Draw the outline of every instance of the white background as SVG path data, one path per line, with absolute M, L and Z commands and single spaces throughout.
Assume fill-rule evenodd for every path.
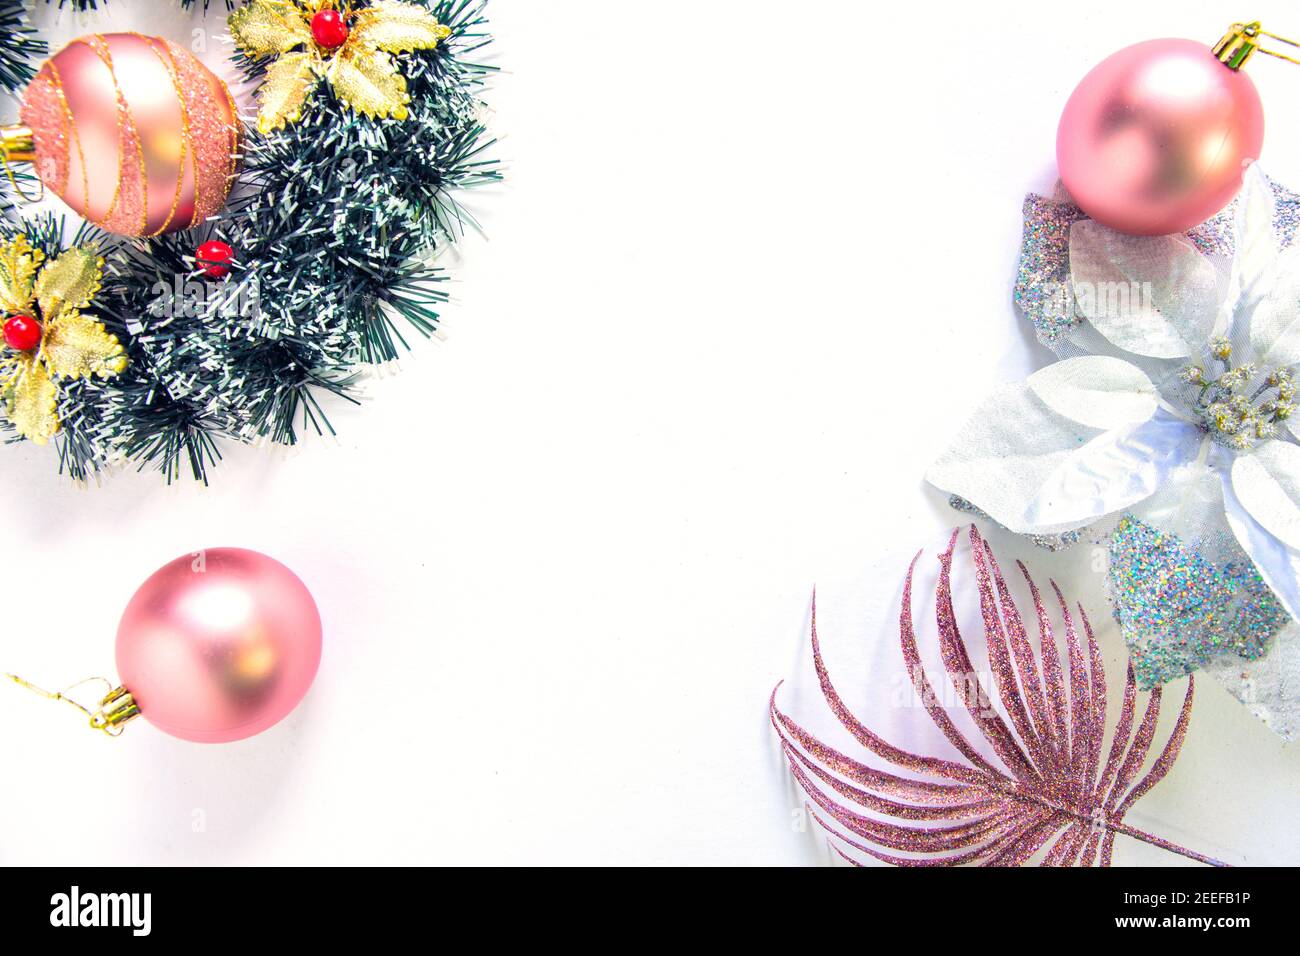
M 210 489 L 127 472 L 85 489 L 57 476 L 52 449 L 4 447 L 0 496 L 4 608 L 0 667 L 51 685 L 112 671 L 116 620 L 134 588 L 161 563 L 197 548 L 232 544 L 267 551 L 295 568 L 316 593 L 327 628 L 323 668 L 305 703 L 284 723 L 249 742 L 207 747 L 170 738 L 140 720 L 117 742 L 89 732 L 71 709 L 0 687 L 0 861 L 10 864 L 483 863 L 809 864 L 827 859 L 822 842 L 800 831 L 766 719 L 767 694 L 781 677 L 807 678 L 807 598 L 818 582 L 826 653 L 852 705 L 904 744 L 924 716 L 885 712 L 886 675 L 895 675 L 898 584 L 914 550 L 939 546 L 956 517 L 919 478 L 984 391 L 1047 360 L 1010 307 L 1025 191 L 1051 189 L 1055 126 L 1066 95 L 1089 67 L 1122 45 L 1167 34 L 1217 40 L 1234 10 L 1211 2 L 947 5 L 911 24 L 864 3 L 708 2 L 681 4 L 493 0 L 497 62 L 508 68 L 491 93 L 510 183 L 470 198 L 491 239 L 466 243 L 442 343 L 421 344 L 397 373 L 374 378 L 364 410 L 334 409 L 341 438 L 286 451 L 231 448 Z M 1209 680 L 1202 682 L 1183 759 L 1130 820 L 1232 862 L 1300 862 L 1300 759 Z M 1264 167 L 1293 187 L 1300 183 L 1300 68 L 1259 57 L 1250 67 L 1270 118 Z M 59 36 L 116 28 L 171 29 L 161 1 L 110 0 L 114 16 L 60 17 Z M 1035 553 L 1035 566 L 1065 573 L 1094 612 L 1115 674 L 1123 651 L 1084 553 L 1053 562 Z M 1295 4 L 1259 0 L 1250 12 L 1281 33 L 1300 33 Z M 1179 862 L 1165 853 L 1121 839 L 1116 862 Z M 818 709 L 796 680 L 784 701 L 802 716 Z M 919 592 L 934 580 L 929 558 L 920 565 Z

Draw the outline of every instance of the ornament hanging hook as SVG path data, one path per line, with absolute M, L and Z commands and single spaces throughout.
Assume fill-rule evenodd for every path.
M 1248 23 L 1235 23 L 1213 48 L 1213 53 L 1217 59 L 1230 69 L 1235 71 L 1240 70 L 1256 51 L 1291 63 L 1300 64 L 1300 59 L 1281 52 L 1264 47 L 1259 44 L 1260 38 L 1268 38 L 1295 48 L 1300 48 L 1300 41 L 1295 41 L 1264 30 L 1259 20 Z
M 21 187 L 12 168 L 12 163 L 36 163 L 36 157 L 34 139 L 32 130 L 24 125 L 0 126 L 0 159 L 7 177 L 19 197 L 31 205 L 44 200 L 44 183 L 40 181 L 40 193 L 34 198 Z
M 123 687 L 115 685 L 105 677 L 92 677 L 79 681 L 59 691 L 49 691 L 13 674 L 6 674 L 9 678 L 20 686 L 47 699 L 65 702 L 79 710 L 88 717 L 90 727 L 115 737 L 122 733 L 124 724 L 140 714 L 139 709 L 130 693 Z M 71 691 L 91 683 L 101 683 L 108 691 L 100 701 L 97 709 L 93 710 L 69 695 Z

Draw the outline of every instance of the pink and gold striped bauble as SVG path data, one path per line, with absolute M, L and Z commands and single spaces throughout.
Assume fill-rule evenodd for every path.
M 222 209 L 237 171 L 241 130 L 233 100 L 225 84 L 189 52 L 165 39 L 130 33 L 78 37 L 46 62 L 23 96 L 22 120 L 33 132 L 37 175 L 79 215 L 113 233 L 135 236 L 151 236 L 191 228 Z

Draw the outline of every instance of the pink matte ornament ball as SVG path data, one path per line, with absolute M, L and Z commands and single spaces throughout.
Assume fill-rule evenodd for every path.
M 302 581 L 288 568 L 266 555 L 243 549 L 217 548 L 176 559 L 151 576 L 133 596 L 122 618 L 117 635 L 116 662 L 122 685 L 131 693 L 143 717 L 163 731 L 180 738 L 200 742 L 228 742 L 251 737 L 279 722 L 300 702 L 313 682 L 321 657 L 322 627 L 316 604 Z
M 1237 195 L 1245 167 L 1261 155 L 1264 127 L 1262 103 L 1250 77 L 1219 62 L 1206 44 L 1186 39 L 1159 39 L 1132 45 L 1110 56 L 1084 77 L 1067 102 L 1057 133 L 1057 158 L 1061 178 L 1071 197 L 1089 216 L 1121 232 L 1138 235 L 1161 235 L 1187 231 L 1217 213 Z

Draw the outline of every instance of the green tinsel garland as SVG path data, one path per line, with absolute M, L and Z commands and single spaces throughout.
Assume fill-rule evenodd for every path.
M 35 74 L 34 64 L 48 53 L 48 45 L 36 37 L 34 28 L 29 24 L 26 0 L 0 0 L 0 86 L 11 93 L 23 89 Z
M 196 229 L 149 240 L 121 240 L 87 228 L 78 237 L 97 239 L 108 262 L 103 289 L 90 310 L 127 346 L 131 364 L 116 378 L 77 380 L 60 389 L 59 470 L 81 480 L 117 463 L 158 468 L 169 481 L 186 471 L 205 482 L 224 441 L 296 443 L 302 430 L 332 431 L 319 400 L 326 395 L 350 398 L 361 366 L 393 360 L 409 344 L 404 329 L 429 336 L 436 328 L 445 274 L 430 261 L 436 249 L 461 237 L 474 222 L 455 198 L 456 191 L 501 179 L 480 116 L 480 87 L 492 69 L 473 60 L 488 40 L 483 0 L 407 0 L 424 5 L 453 34 L 435 49 L 400 56 L 411 100 L 406 120 L 372 120 L 339 103 L 325 82 L 315 91 L 301 120 L 274 134 L 248 130 L 243 172 L 227 210 Z M 232 274 L 222 282 L 206 281 L 195 265 L 196 247 L 214 237 L 237 250 Z M 22 227 L 50 253 L 61 229 L 45 220 Z M 240 59 L 249 78 L 261 76 L 266 64 Z

